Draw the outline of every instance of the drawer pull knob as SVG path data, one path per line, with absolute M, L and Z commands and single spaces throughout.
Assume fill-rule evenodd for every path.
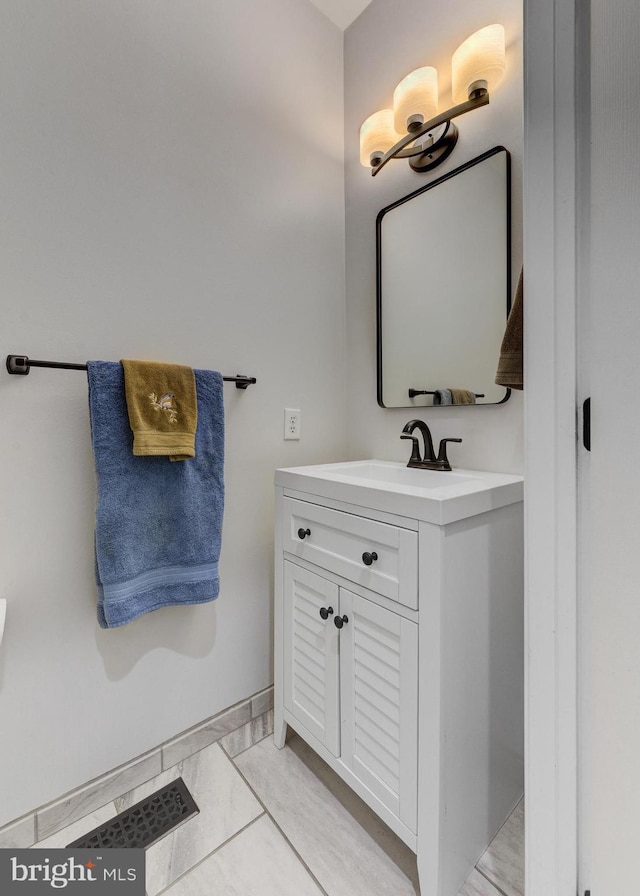
M 334 623 L 337 629 L 341 629 L 344 624 L 348 623 L 349 619 L 346 615 L 341 616 L 343 617 L 338 616 L 334 618 Z
M 372 566 L 373 562 L 378 560 L 378 556 L 376 552 L 365 552 L 362 556 L 363 563 L 367 566 Z
M 310 530 L 309 528 L 303 529 L 304 528 L 299 528 L 297 533 L 299 538 L 304 540 L 306 536 L 310 536 L 311 534 Z
M 332 607 L 327 607 L 329 608 L 322 607 L 319 612 L 322 619 L 325 620 L 331 615 L 333 615 L 334 611 Z

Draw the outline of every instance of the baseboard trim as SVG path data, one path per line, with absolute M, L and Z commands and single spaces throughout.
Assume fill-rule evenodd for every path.
M 241 730 L 255 731 L 257 738 L 266 728 L 266 722 L 262 724 L 256 720 L 268 715 L 273 706 L 273 685 L 164 742 L 151 750 L 8 823 L 0 828 L 0 848 L 27 848 L 62 829 L 121 795 L 208 746 Z

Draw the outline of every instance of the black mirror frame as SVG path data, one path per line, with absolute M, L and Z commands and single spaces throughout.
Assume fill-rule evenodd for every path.
M 382 221 L 385 214 L 409 201 L 415 197 L 437 186 L 500 152 L 505 152 L 507 180 L 506 201 L 506 222 L 507 240 L 506 263 L 506 307 L 505 326 L 511 307 L 511 229 L 511 155 L 504 146 L 498 145 L 409 194 L 381 209 L 376 218 L 376 351 L 377 373 L 377 403 L 381 408 L 390 409 L 404 408 L 409 409 L 417 409 L 416 405 L 399 406 L 399 405 L 388 406 L 383 403 L 382 343 Z M 456 407 L 490 407 L 505 403 L 511 395 L 511 389 L 507 387 L 505 395 L 499 402 L 487 402 L 482 404 L 464 405 L 456 405 Z M 419 408 L 443 407 L 439 405 L 424 405 Z M 496 357 L 496 368 L 498 362 Z

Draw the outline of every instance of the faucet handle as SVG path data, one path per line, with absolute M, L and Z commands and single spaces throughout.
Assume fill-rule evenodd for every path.
M 442 465 L 441 469 L 449 471 L 452 469 L 447 457 L 446 443 L 451 442 L 462 443 L 462 438 L 445 438 L 440 441 L 438 457 L 438 462 Z
M 412 451 L 408 466 L 421 463 L 421 459 L 419 449 L 419 441 L 417 437 L 403 432 L 400 436 L 401 439 L 411 439 L 412 443 Z

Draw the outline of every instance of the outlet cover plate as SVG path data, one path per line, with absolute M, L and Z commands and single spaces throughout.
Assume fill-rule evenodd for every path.
M 300 435 L 300 409 L 285 408 L 284 413 L 284 434 L 283 436 L 285 440 L 299 440 L 301 436 Z

